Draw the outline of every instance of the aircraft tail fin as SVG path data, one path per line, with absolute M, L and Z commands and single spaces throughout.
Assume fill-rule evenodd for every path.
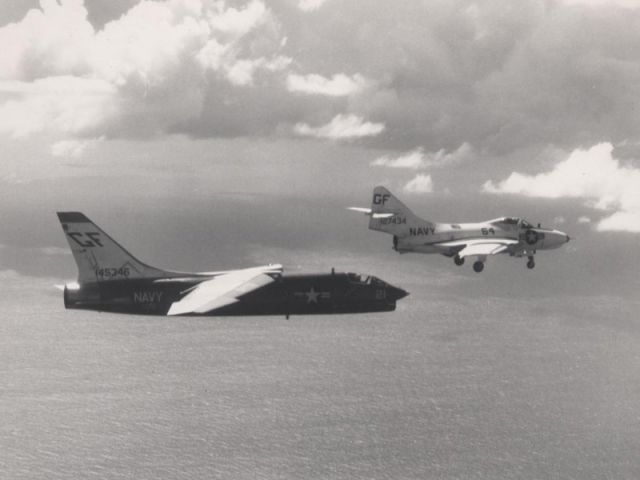
M 371 214 L 369 224 L 369 229 L 389 233 L 397 237 L 403 237 L 409 235 L 409 227 L 423 226 L 427 227 L 435 225 L 433 223 L 422 219 L 415 214 L 386 188 L 382 186 L 374 187 L 371 208 Z
M 149 266 L 138 260 L 82 213 L 78 212 L 58 212 L 57 214 L 78 268 L 78 283 L 103 282 L 126 279 L 147 278 L 166 276 L 168 272 Z

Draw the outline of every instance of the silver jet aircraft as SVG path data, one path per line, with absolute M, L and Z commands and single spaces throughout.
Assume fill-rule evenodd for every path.
M 393 235 L 393 248 L 400 253 L 438 253 L 453 258 L 456 265 L 463 265 L 466 257 L 475 257 L 473 268 L 475 272 L 482 272 L 487 256 L 504 253 L 514 257 L 528 256 L 527 267 L 532 270 L 535 266 L 534 256 L 537 251 L 557 248 L 569 241 L 570 237 L 563 232 L 534 226 L 522 218 L 510 217 L 503 217 L 479 223 L 443 223 L 428 221 L 417 216 L 388 190 L 382 186 L 374 188 L 371 208 L 349 207 L 350 210 L 361 212 L 370 217 L 369 229 L 385 232 Z

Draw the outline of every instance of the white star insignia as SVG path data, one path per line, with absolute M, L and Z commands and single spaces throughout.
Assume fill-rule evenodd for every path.
M 307 297 L 307 303 L 318 303 L 318 298 L 320 294 L 320 292 L 316 292 L 312 286 L 310 290 L 311 291 L 304 293 Z

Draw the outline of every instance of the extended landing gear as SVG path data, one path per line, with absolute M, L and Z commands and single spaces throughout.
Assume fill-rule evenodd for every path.
M 526 264 L 528 269 L 532 269 L 536 266 L 535 265 L 534 257 L 529 255 L 527 264 Z
M 482 272 L 484 268 L 484 262 L 480 261 L 476 261 L 473 265 L 473 270 L 478 273 Z
M 454 261 L 457 266 L 461 266 L 463 265 L 465 261 L 464 257 L 461 258 L 461 257 L 457 255 L 454 257 Z

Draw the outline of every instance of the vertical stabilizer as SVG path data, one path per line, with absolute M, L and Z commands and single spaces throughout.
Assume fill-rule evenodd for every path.
M 78 268 L 78 283 L 102 282 L 129 279 L 150 278 L 166 276 L 167 272 L 147 265 L 136 259 L 101 229 L 83 214 L 79 212 L 58 212 L 57 214 L 70 247 Z
M 374 187 L 371 208 L 371 216 L 368 227 L 372 230 L 382 231 L 398 237 L 404 237 L 409 235 L 409 228 L 418 227 L 434 227 L 433 223 L 422 219 L 415 214 L 386 188 L 382 186 Z

